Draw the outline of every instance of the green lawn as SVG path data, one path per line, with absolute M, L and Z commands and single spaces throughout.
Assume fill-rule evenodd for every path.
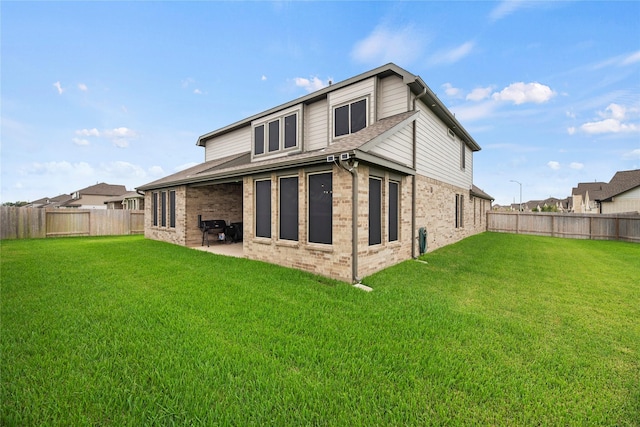
M 112 426 L 169 425 L 304 426 L 389 425 L 640 425 L 640 244 L 546 238 L 531 236 L 485 233 L 422 256 L 427 263 L 408 261 L 363 280 L 375 290 L 369 294 L 343 283 L 263 263 L 223 257 L 137 237 L 79 238 L 8 241 L 1 242 L 0 425 L 108 425 Z

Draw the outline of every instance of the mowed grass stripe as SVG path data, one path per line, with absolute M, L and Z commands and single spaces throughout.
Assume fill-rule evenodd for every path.
M 134 236 L 2 241 L 1 344 L 2 425 L 437 425 L 502 424 L 640 425 L 640 246 L 621 242 L 587 241 L 485 233 L 422 256 L 427 264 L 408 261 L 364 279 L 375 290 L 368 294 L 345 284 L 302 272 L 253 261 L 218 256 Z

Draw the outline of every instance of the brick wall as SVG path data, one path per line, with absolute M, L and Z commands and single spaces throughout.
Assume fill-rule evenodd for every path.
M 151 192 L 145 194 L 145 237 L 188 246 L 200 245 L 202 236 L 197 223 L 198 214 L 204 219 L 224 219 L 227 223 L 243 221 L 244 235 L 243 248 L 245 257 L 303 270 L 349 282 L 353 279 L 352 264 L 352 213 L 353 187 L 352 174 L 335 165 L 331 169 L 333 180 L 333 204 L 332 245 L 307 243 L 307 177 L 310 171 L 302 169 L 292 172 L 299 177 L 299 218 L 297 242 L 279 239 L 278 178 L 276 172 L 259 178 L 271 178 L 272 238 L 255 238 L 254 215 L 254 177 L 245 177 L 242 184 L 222 184 L 198 187 L 176 187 L 176 228 L 152 227 Z M 387 172 L 372 171 L 364 164 L 358 168 L 358 268 L 356 277 L 363 278 L 377 271 L 411 258 L 413 244 L 415 255 L 419 254 L 416 236 L 419 227 L 426 227 L 428 233 L 427 248 L 428 252 L 486 230 L 486 210 L 490 207 L 488 202 L 472 198 L 468 190 L 422 176 L 395 178 Z M 382 244 L 368 246 L 369 178 L 372 174 L 382 179 Z M 392 179 L 400 184 L 398 241 L 388 242 L 388 183 Z M 455 194 L 463 195 L 463 225 L 455 228 Z M 413 178 L 417 183 L 416 218 L 415 228 L 412 232 L 412 195 Z
M 202 220 L 224 219 L 227 223 L 236 222 L 242 222 L 242 185 L 239 183 L 221 184 L 199 187 L 191 187 L 183 186 L 167 189 L 176 191 L 176 228 L 153 226 L 152 197 L 152 192 L 145 192 L 145 237 L 168 242 L 185 246 L 196 246 L 202 243 L 202 233 L 198 226 L 198 215 L 202 215 Z

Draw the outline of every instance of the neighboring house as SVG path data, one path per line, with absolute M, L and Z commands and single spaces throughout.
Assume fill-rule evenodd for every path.
M 46 197 L 32 202 L 24 206 L 26 207 L 41 208 L 49 209 L 50 208 L 57 208 L 72 200 L 71 196 L 67 194 L 64 194 L 51 198 Z
M 60 207 L 71 208 L 94 209 L 106 209 L 105 201 L 110 198 L 115 196 L 119 196 L 127 192 L 126 187 L 122 185 L 113 185 L 104 183 L 100 183 L 95 185 L 73 192 L 70 200 L 60 205 Z
M 548 208 L 555 209 L 554 212 L 567 212 L 569 208 L 569 199 L 559 199 L 552 197 L 542 200 L 535 200 L 527 202 L 527 206 L 531 208 L 531 211 L 537 212 L 541 212 Z
M 202 236 L 199 219 L 243 223 L 243 252 L 245 257 L 300 269 L 346 281 L 356 281 L 379 270 L 419 255 L 419 229 L 425 227 L 429 251 L 485 230 L 485 212 L 491 208 L 491 197 L 473 186 L 473 154 L 481 148 L 421 78 L 393 64 L 383 66 L 257 114 L 201 136 L 196 143 L 205 150 L 204 163 L 139 187 L 145 194 L 145 237 L 188 246 L 201 245 Z
M 617 172 L 602 192 L 597 196 L 596 200 L 599 204 L 599 212 L 603 214 L 624 213 L 640 213 L 640 169 L 635 170 L 621 171 Z
M 574 213 L 598 213 L 599 209 L 597 201 L 602 195 L 607 183 L 601 182 L 595 182 L 591 183 L 579 183 L 578 186 L 572 189 L 572 208 Z
M 107 205 L 107 209 L 114 209 L 137 210 L 144 210 L 144 195 L 139 194 L 135 191 L 131 191 L 126 193 L 122 195 L 109 198 L 103 202 Z

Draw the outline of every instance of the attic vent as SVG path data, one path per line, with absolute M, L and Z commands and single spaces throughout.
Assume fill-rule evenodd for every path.
M 454 131 L 450 128 L 448 128 L 448 134 L 451 138 L 455 138 L 455 134 Z

